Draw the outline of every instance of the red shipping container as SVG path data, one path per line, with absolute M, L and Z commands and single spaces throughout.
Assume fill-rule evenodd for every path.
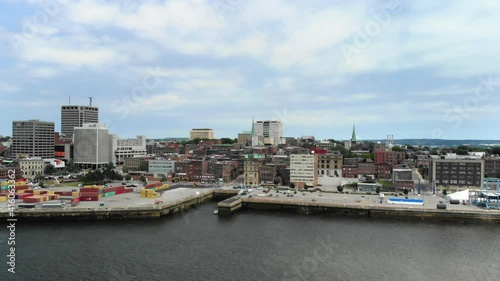
M 29 189 L 24 192 L 26 193 L 30 193 L 31 195 L 34 191 L 35 190 L 31 190 Z
M 25 193 L 21 193 L 19 194 L 15 194 L 17 200 L 18 199 L 23 199 L 27 197 L 33 196 L 33 194 Z
M 123 190 L 124 191 L 125 190 L 125 186 L 117 186 L 116 188 L 117 192 L 119 190 Z
M 80 192 L 80 197 L 98 197 L 98 193 L 90 192 Z
M 80 192 L 93 192 L 98 193 L 99 191 L 99 189 L 97 188 L 80 188 Z
M 22 200 L 26 203 L 37 203 L 41 202 L 41 198 L 33 197 L 27 197 Z
M 8 194 L 6 193 L 0 193 L 0 197 L 8 197 Z
M 133 192 L 133 188 L 125 188 L 125 192 L 128 193 Z
M 103 193 L 106 193 L 116 191 L 116 187 L 107 187 L 109 188 L 104 188 L 103 191 Z
M 63 195 L 64 197 L 63 193 L 65 192 L 59 191 L 55 191 L 54 194 Z
M 66 192 L 61 192 L 63 193 L 59 195 L 63 196 L 72 196 L 72 192 L 70 191 L 64 191 Z
M 122 194 L 126 192 L 123 190 L 117 190 L 116 192 L 115 190 L 115 195 Z
M 80 202 L 80 197 L 76 197 L 72 199 L 71 198 L 71 202 Z
M 16 188 L 14 189 L 19 190 L 27 190 L 28 188 L 28 186 L 26 185 L 22 185 L 20 186 L 16 186 Z
M 48 191 L 46 190 L 42 190 L 41 192 L 40 190 L 40 195 L 44 195 L 48 193 Z

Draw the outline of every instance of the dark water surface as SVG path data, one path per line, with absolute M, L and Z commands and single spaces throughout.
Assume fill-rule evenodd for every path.
M 377 220 L 328 216 L 307 216 L 287 213 L 241 212 L 229 218 L 221 218 L 212 214 L 216 204 L 209 203 L 183 214 L 159 220 L 134 221 L 18 223 L 16 231 L 16 274 L 7 273 L 7 230 L 3 226 L 0 233 L 1 268 L 0 280 L 124 280 L 301 280 L 500 280 L 500 225 L 491 223 L 474 223 L 416 222 Z

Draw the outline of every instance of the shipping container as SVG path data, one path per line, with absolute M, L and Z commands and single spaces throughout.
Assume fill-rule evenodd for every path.
M 99 189 L 95 188 L 80 188 L 80 192 L 89 192 L 98 193 L 99 191 Z
M 16 191 L 29 189 L 30 188 L 26 185 L 20 185 L 15 187 Z
M 104 197 L 108 197 L 115 196 L 115 192 L 114 191 L 110 192 L 104 193 Z
M 16 199 L 21 199 L 32 196 L 32 194 L 26 193 L 16 193 L 15 196 Z
M 75 197 L 79 197 L 80 196 L 80 192 L 73 192 L 72 191 L 71 196 Z
M 1 196 L 0 197 L 0 202 L 5 202 L 9 199 L 7 197 Z
M 28 189 L 27 191 L 26 189 L 24 193 L 28 193 L 33 194 L 34 190 Z
M 99 194 L 98 193 L 90 192 L 80 192 L 79 195 L 81 197 L 98 197 Z

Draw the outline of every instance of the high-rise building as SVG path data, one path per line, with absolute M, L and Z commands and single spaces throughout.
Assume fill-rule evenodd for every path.
M 12 137 L 13 141 L 12 146 L 12 158 L 18 158 L 36 157 L 45 158 L 54 158 L 54 122 L 49 122 L 37 120 L 29 120 L 27 121 L 13 121 L 13 130 Z
M 290 157 L 290 182 L 295 184 L 296 187 L 312 186 L 316 186 L 318 177 L 317 174 L 318 158 L 318 154 L 292 154 Z
M 84 123 L 82 127 L 75 127 L 74 132 L 74 163 L 79 166 L 85 168 L 98 168 L 105 167 L 110 162 L 111 154 L 110 136 L 107 128 L 102 124 Z
M 272 121 L 266 120 L 268 121 L 258 121 L 254 122 L 253 131 L 254 135 L 258 137 L 260 136 L 264 137 L 264 143 L 267 144 L 277 145 L 280 144 L 283 137 L 283 124 L 279 121 Z
M 84 123 L 98 123 L 98 107 L 92 106 L 66 105 L 62 105 L 61 108 L 61 133 L 63 138 L 68 139 L 72 139 L 75 127 L 82 127 Z

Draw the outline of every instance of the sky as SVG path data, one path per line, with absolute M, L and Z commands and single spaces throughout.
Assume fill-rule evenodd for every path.
M 114 133 L 123 138 L 145 135 L 149 138 L 188 137 L 191 128 L 213 128 L 217 137 L 236 138 L 237 134 L 251 129 L 251 120 L 278 120 L 284 123 L 284 136 L 312 135 L 319 139 L 350 139 L 354 123 L 358 139 L 383 139 L 392 134 L 395 138 L 500 139 L 498 124 L 500 105 L 500 1 L 378 1 L 206 0 L 136 1 L 4 0 L 0 2 L 0 135 L 12 135 L 12 120 L 38 119 L 55 122 L 56 131 L 60 130 L 60 107 L 67 104 L 87 105 L 91 96 L 100 113 L 99 119 Z

